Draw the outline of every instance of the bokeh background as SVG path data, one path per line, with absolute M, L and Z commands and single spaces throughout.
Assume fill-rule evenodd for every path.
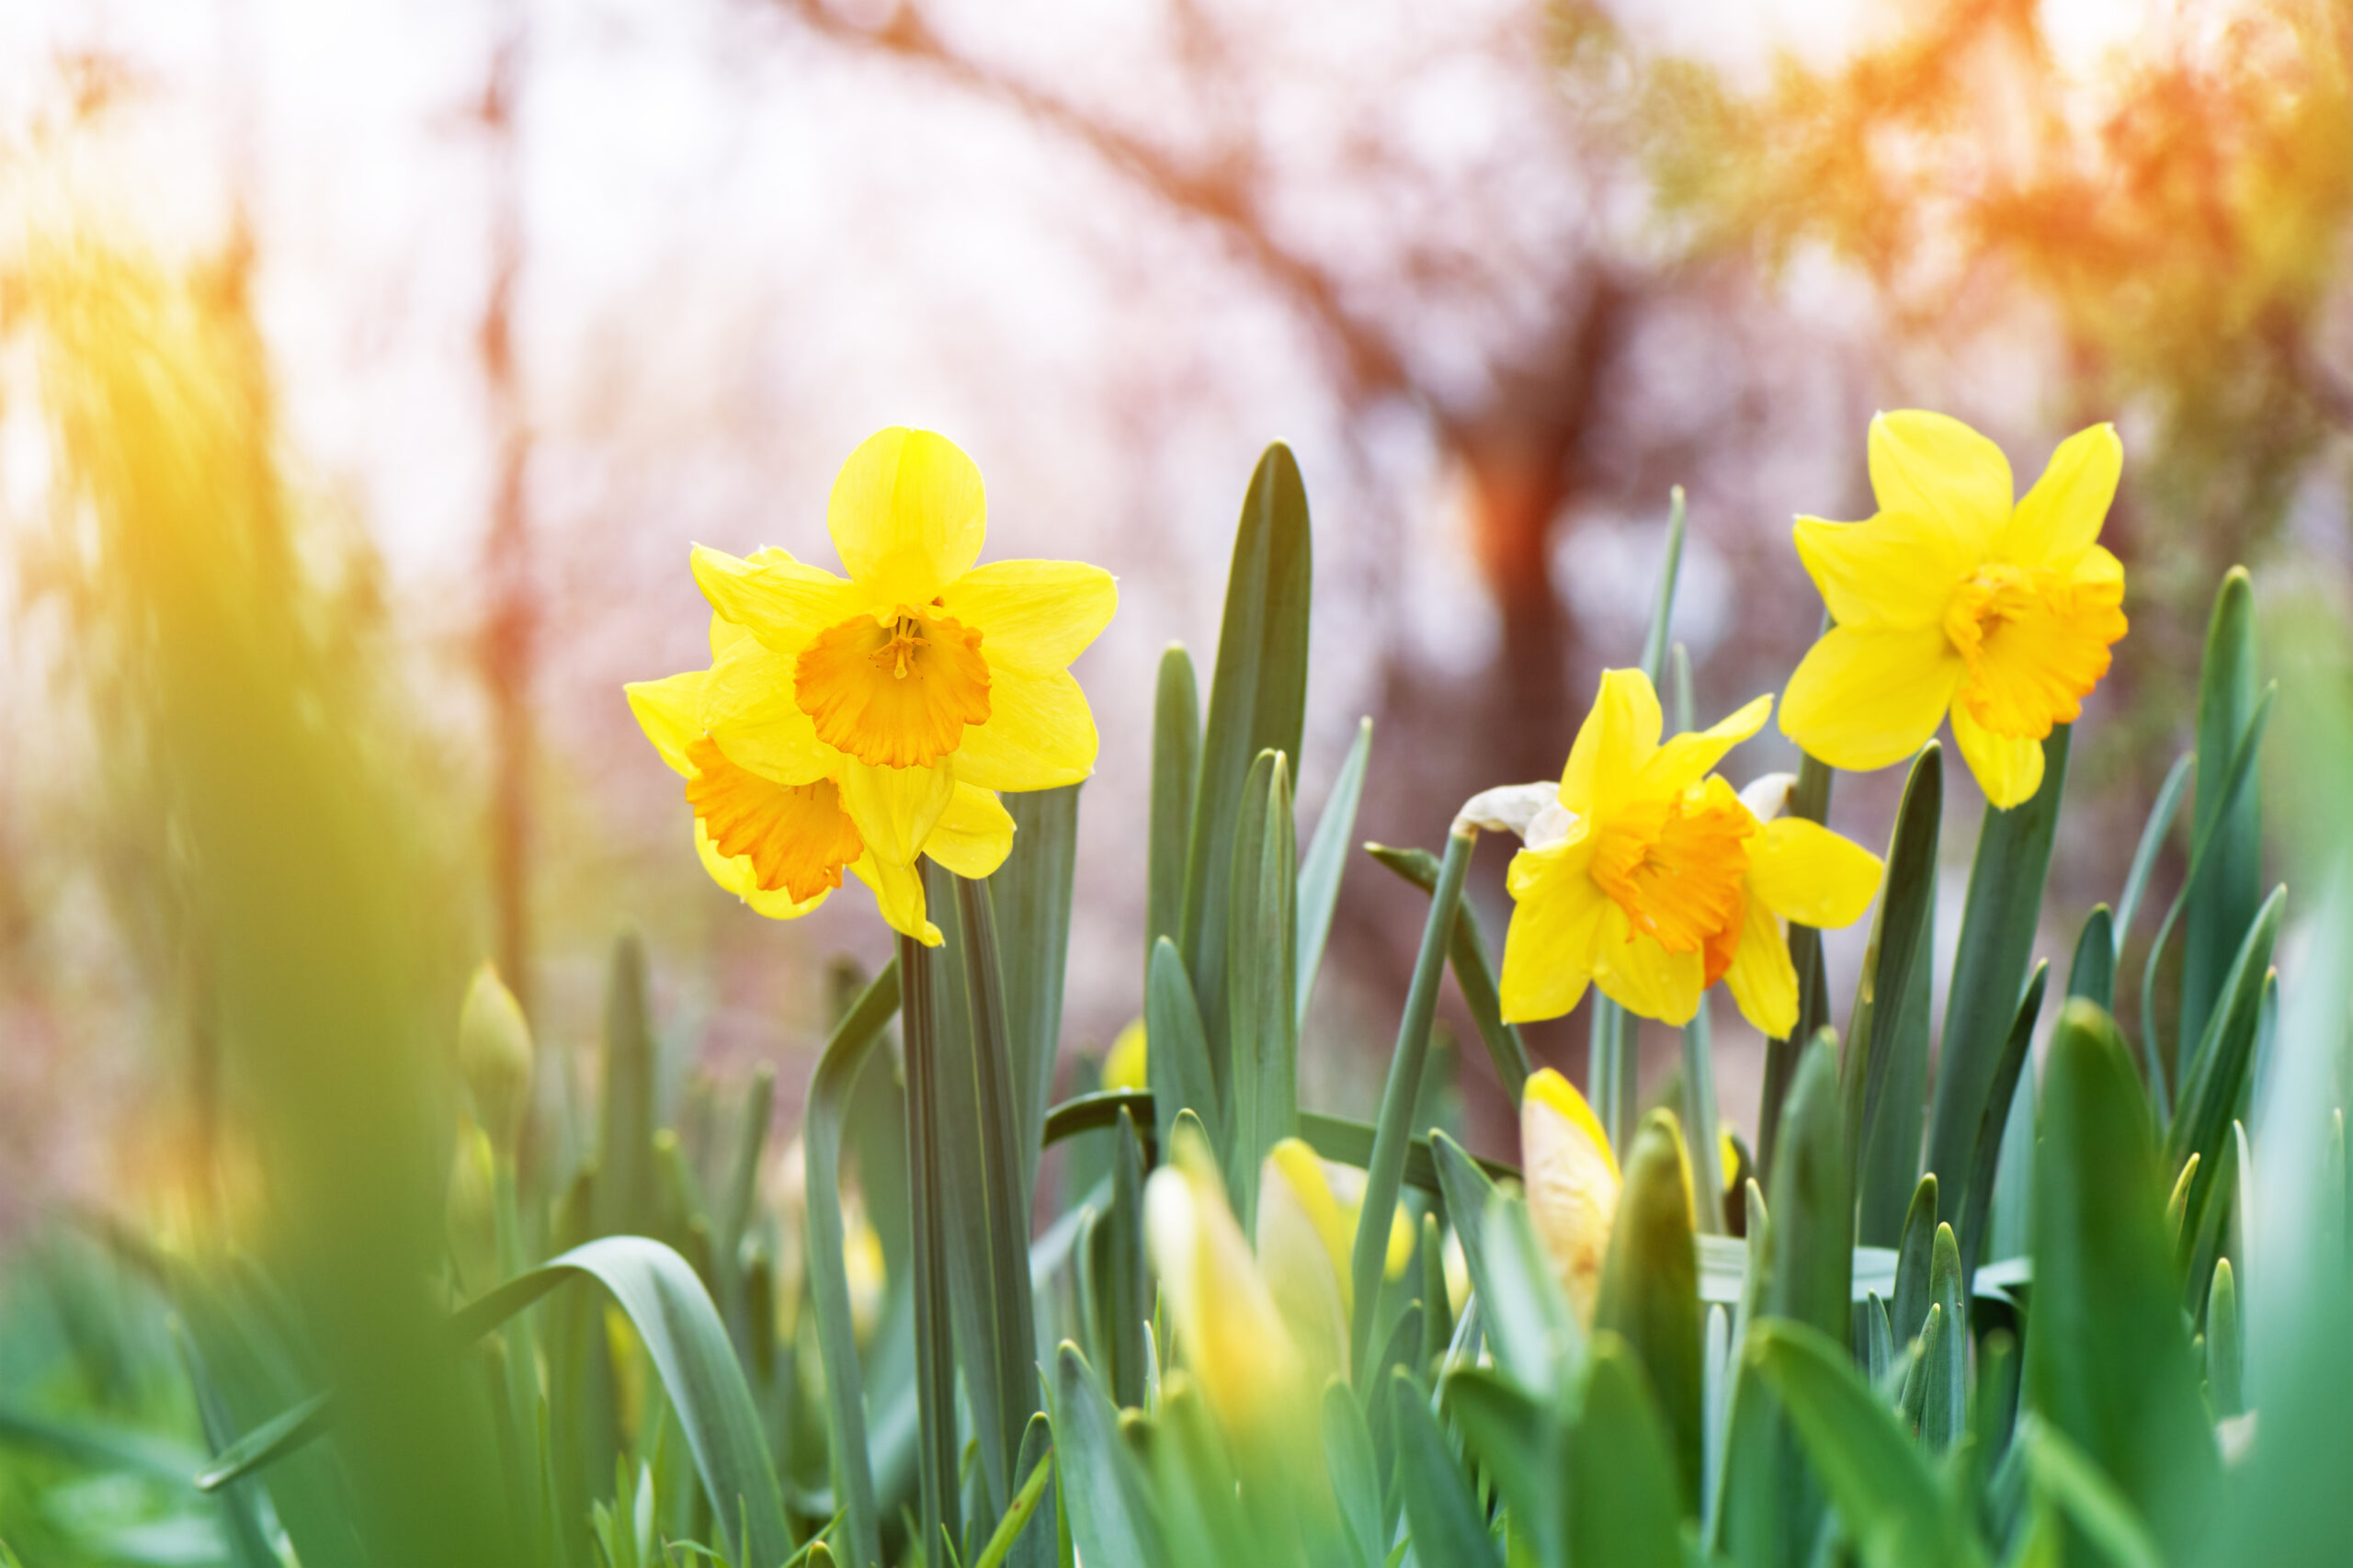
M 205 319 L 244 390 L 234 417 L 273 501 L 253 514 L 320 659 L 348 666 L 333 722 L 405 819 L 381 841 L 388 875 L 428 888 L 417 933 L 454 1017 L 467 966 L 495 954 L 551 1048 L 587 1054 L 613 934 L 645 933 L 671 1074 L 773 1061 L 790 1122 L 821 1033 L 832 960 L 881 960 L 887 933 L 856 895 L 793 926 L 757 919 L 703 878 L 676 782 L 635 733 L 620 686 L 701 663 L 705 615 L 686 568 L 689 542 L 832 557 L 821 533 L 835 466 L 872 428 L 908 422 L 949 433 L 988 478 L 992 554 L 1084 557 L 1120 575 L 1120 615 L 1080 665 L 1104 741 L 1085 800 L 1065 1055 L 1096 1053 L 1139 1008 L 1151 678 L 1170 640 L 1210 657 L 1237 504 L 1266 441 L 1294 446 L 1316 517 L 1315 631 L 1301 813 L 1308 824 L 1360 714 L 1376 723 L 1359 837 L 1431 846 L 1472 790 L 1556 773 L 1601 668 L 1633 662 L 1659 569 L 1669 487 L 1686 487 L 1691 528 L 1673 633 L 1688 646 L 1703 722 L 1784 681 L 1821 614 L 1787 540 L 1791 515 L 1867 516 L 1863 435 L 1874 409 L 1928 405 L 1965 417 L 2004 443 L 2024 485 L 2069 430 L 2115 419 L 2129 462 L 2107 538 L 2128 565 L 2132 631 L 2079 730 L 2048 916 L 2063 932 L 2117 887 L 2164 769 L 2190 739 L 2197 654 L 2217 574 L 2248 563 L 2278 657 L 2346 613 L 2353 442 L 2353 9 L 2342 0 L 1776 0 L 1759 5 L 929 0 L 11 0 L 0 25 L 0 1229 L 52 1204 L 135 1192 L 223 1114 L 201 903 L 189 895 L 177 784 L 153 733 L 159 657 L 134 580 L 155 562 L 136 528 L 100 526 L 53 381 L 58 246 L 97 247 Z M 1310 1102 L 1363 1115 L 1376 1097 L 1424 901 L 1363 858 L 1351 867 L 1304 1051 Z M 1761 1042 L 1717 1006 L 1726 1113 L 1753 1123 Z M 1474 1145 L 1509 1150 L 1505 1105 L 1475 1049 L 1461 1062 L 1461 1113 Z M 1883 843 L 1900 777 L 1840 781 L 1833 824 Z M 1949 773 L 1949 852 L 1964 856 L 1983 802 L 1961 770 Z M 1506 845 L 1487 845 L 1472 897 L 1499 937 Z M 1582 1074 L 1582 1017 L 1534 1033 L 1540 1056 Z M 1771 731 L 1734 757 L 1735 778 L 1793 762 Z M 1852 987 L 1861 931 L 1830 946 L 1833 991 Z M 2344 788 L 2270 769 L 2275 796 Z

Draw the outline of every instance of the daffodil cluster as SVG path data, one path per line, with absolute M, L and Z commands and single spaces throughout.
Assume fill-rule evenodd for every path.
M 711 608 L 710 667 L 628 687 L 629 699 L 646 735 L 686 784 L 699 855 L 713 878 L 764 915 L 791 919 L 818 906 L 849 870 L 872 889 L 886 921 L 900 933 L 937 945 L 916 863 L 925 854 L 962 877 L 987 876 L 1008 854 L 1015 826 L 995 794 L 1074 784 L 1091 772 L 1098 740 L 1086 699 L 1066 667 L 1105 627 L 1116 608 L 1116 583 L 1099 567 L 1057 561 L 1008 561 L 976 566 L 986 527 L 982 476 L 966 454 L 938 434 L 893 426 L 870 437 L 848 458 L 834 485 L 826 519 L 846 578 L 771 548 L 742 559 L 698 547 L 693 573 Z

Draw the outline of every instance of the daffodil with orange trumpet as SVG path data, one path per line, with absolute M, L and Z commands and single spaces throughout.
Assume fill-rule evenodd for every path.
M 995 792 L 1055 788 L 1087 777 L 1098 743 L 1088 702 L 1066 667 L 1107 625 L 1118 600 L 1114 579 L 1094 565 L 1041 560 L 976 563 L 986 528 L 980 472 L 954 444 L 933 433 L 893 426 L 868 438 L 842 467 L 826 514 L 846 578 L 772 548 L 742 559 L 698 546 L 692 566 L 712 610 L 710 667 L 628 687 L 631 708 L 660 755 L 686 780 L 699 852 L 713 878 L 764 915 L 790 919 L 817 907 L 849 870 L 874 890 L 884 919 L 902 934 L 936 945 L 916 861 L 925 854 L 963 877 L 984 877 L 1005 859 L 1015 828 Z

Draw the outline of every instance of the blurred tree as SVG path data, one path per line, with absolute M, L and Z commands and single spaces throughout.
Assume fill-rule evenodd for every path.
M 1695 62 L 1660 60 L 1647 69 L 1643 121 L 1664 209 L 1690 228 L 1697 254 L 1743 252 L 1778 271 L 1802 250 L 1818 247 L 1861 272 L 1891 308 L 1897 338 L 1952 347 L 2021 320 L 2047 333 L 2065 419 L 2075 422 L 2145 409 L 2159 437 L 2133 452 L 2143 583 L 2177 609 L 2200 609 L 2219 572 L 2266 539 L 2328 441 L 2353 436 L 2353 369 L 2331 362 L 2326 334 L 2353 301 L 2353 6 L 2341 0 L 2196 4 L 2153 7 L 2153 28 L 2092 72 L 2069 68 L 2032 0 L 1944 0 L 1887 41 L 1827 72 L 1784 62 L 1769 90 L 1746 95 Z

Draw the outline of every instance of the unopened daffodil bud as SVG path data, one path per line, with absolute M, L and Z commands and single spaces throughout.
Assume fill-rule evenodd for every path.
M 1305 1366 L 1310 1381 L 1318 1386 L 1330 1375 L 1347 1375 L 1353 1216 L 1345 1213 L 1322 1163 L 1303 1141 L 1290 1137 L 1271 1149 L 1263 1165 L 1256 1239 L 1259 1267 Z
M 499 1150 L 512 1153 L 528 1112 L 534 1056 L 531 1033 L 519 1004 L 487 960 L 475 971 L 462 1005 L 459 1040 L 460 1063 L 479 1120 Z
M 475 1289 L 494 1278 L 496 1251 L 494 1169 L 492 1145 L 483 1128 L 461 1116 L 445 1199 L 445 1222 L 450 1255 L 460 1273 L 460 1283 Z
M 1130 1022 L 1116 1038 L 1102 1064 L 1100 1086 L 1105 1091 L 1136 1091 L 1147 1088 L 1147 1039 L 1144 1020 L 1139 1018 Z
M 849 1294 L 854 1337 L 862 1347 L 870 1341 L 880 1322 L 888 1285 L 885 1257 L 879 1234 L 867 1216 L 860 1196 L 853 1189 L 844 1195 L 842 1209 L 845 1273 Z
M 1622 1182 L 1607 1134 L 1582 1095 L 1559 1073 L 1547 1067 L 1529 1079 L 1521 1107 L 1522 1160 L 1529 1208 L 1537 1233 L 1573 1305 L 1584 1320 L 1591 1322 Z
M 1269 1422 L 1286 1421 L 1311 1405 L 1299 1355 L 1271 1291 L 1229 1207 L 1211 1152 L 1194 1126 L 1181 1121 L 1172 1134 L 1168 1161 L 1152 1175 L 1145 1190 L 1145 1222 L 1150 1250 L 1176 1329 L 1176 1342 L 1211 1411 L 1230 1434 L 1254 1433 Z

